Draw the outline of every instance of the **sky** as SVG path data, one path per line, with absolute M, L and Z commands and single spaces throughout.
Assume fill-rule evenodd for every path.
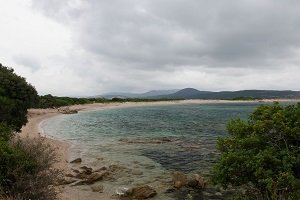
M 11 67 L 35 87 L 40 95 L 49 94 L 61 96 L 86 96 L 97 95 L 109 92 L 145 92 L 149 90 L 193 88 L 214 91 L 255 89 L 300 90 L 300 0 L 294 0 L 183 0 L 8 0 L 0 0 L 0 64 Z

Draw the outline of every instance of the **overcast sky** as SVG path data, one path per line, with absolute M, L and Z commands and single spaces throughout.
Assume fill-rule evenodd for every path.
M 0 63 L 13 68 L 20 75 L 25 77 L 42 94 L 67 95 L 71 96 L 94 95 L 115 91 L 128 92 L 142 92 L 154 89 L 178 89 L 188 87 L 212 91 L 251 89 L 283 89 L 300 90 L 300 0 L 142 0 L 0 0 Z

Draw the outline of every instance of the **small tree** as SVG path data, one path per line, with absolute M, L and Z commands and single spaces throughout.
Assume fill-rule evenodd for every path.
M 214 168 L 213 182 L 226 186 L 230 184 L 234 186 L 243 186 L 252 190 L 252 194 L 261 199 L 300 199 L 300 102 L 296 105 L 280 106 L 277 102 L 272 105 L 264 105 L 259 107 L 249 116 L 248 121 L 244 121 L 237 119 L 230 121 L 227 125 L 227 130 L 232 137 L 218 139 L 217 147 L 222 156 Z

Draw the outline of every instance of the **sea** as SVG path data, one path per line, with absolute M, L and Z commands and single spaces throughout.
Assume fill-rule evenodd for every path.
M 42 123 L 42 128 L 47 136 L 70 143 L 71 159 L 79 157 L 83 159 L 82 165 L 88 166 L 94 169 L 112 166 L 119 166 L 122 171 L 112 179 L 103 181 L 104 191 L 110 195 L 123 188 L 129 188 L 135 186 L 148 184 L 153 187 L 158 191 L 158 195 L 153 199 L 180 199 L 164 192 L 170 185 L 173 172 L 178 171 L 188 174 L 199 174 L 206 177 L 210 175 L 212 167 L 220 155 L 216 148 L 216 143 L 219 138 L 230 137 L 226 131 L 226 125 L 230 119 L 240 118 L 246 120 L 248 115 L 258 106 L 265 103 L 255 102 L 257 103 L 203 104 L 169 105 L 134 107 L 120 107 L 91 111 L 85 111 L 70 115 L 62 115 L 51 118 Z

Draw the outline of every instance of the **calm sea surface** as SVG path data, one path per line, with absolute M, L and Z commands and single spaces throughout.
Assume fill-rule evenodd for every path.
M 113 187 L 143 184 L 150 184 L 154 182 L 158 182 L 162 179 L 168 179 L 172 171 L 183 171 L 187 173 L 198 173 L 208 175 L 212 164 L 219 157 L 215 147 L 216 142 L 219 137 L 227 137 L 226 128 L 226 124 L 230 119 L 239 117 L 245 119 L 251 111 L 260 104 L 257 103 L 237 104 L 177 105 L 121 108 L 117 108 L 96 111 L 82 112 L 72 115 L 63 115 L 49 119 L 42 124 L 42 127 L 48 135 L 69 142 L 73 144 L 71 149 L 73 158 L 81 156 L 85 164 L 95 167 L 100 167 L 104 165 L 114 164 L 135 170 L 131 176 L 119 177 L 110 184 L 115 186 Z M 142 171 L 142 175 L 135 171 Z

